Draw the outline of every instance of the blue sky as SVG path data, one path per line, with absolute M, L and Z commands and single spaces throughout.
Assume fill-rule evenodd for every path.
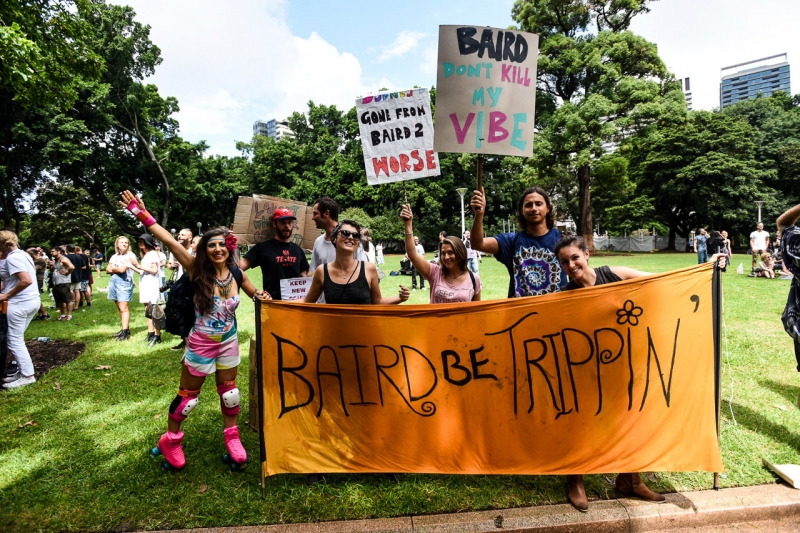
M 179 98 L 181 135 L 192 142 L 207 140 L 211 153 L 236 156 L 235 141 L 249 141 L 255 119 L 284 118 L 293 111 L 304 111 L 308 100 L 349 110 L 356 97 L 387 87 L 391 89 L 434 85 L 438 26 L 442 24 L 465 24 L 504 27 L 514 23 L 511 17 L 512 0 L 408 0 L 397 2 L 335 2 L 328 0 L 236 0 L 228 3 L 217 0 L 130 0 L 140 22 L 151 25 L 151 39 L 161 48 L 164 59 L 151 81 L 159 86 L 161 94 Z M 662 0 L 652 4 L 652 13 L 635 18 L 631 29 L 656 43 L 667 66 L 679 77 L 691 77 L 695 109 L 710 109 L 718 105 L 719 71 L 722 67 L 787 51 L 792 68 L 792 91 L 800 93 L 800 44 L 795 27 L 800 17 L 800 1 L 790 0 Z

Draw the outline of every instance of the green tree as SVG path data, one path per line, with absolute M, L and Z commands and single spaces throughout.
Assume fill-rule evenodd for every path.
M 563 167 L 576 183 L 578 210 L 574 217 L 588 246 L 593 249 L 593 233 L 591 184 L 595 163 L 604 153 L 603 142 L 618 141 L 657 119 L 666 109 L 685 104 L 678 84 L 672 80 L 658 55 L 656 46 L 627 30 L 632 18 L 649 10 L 647 0 L 516 0 L 512 13 L 521 30 L 540 34 L 540 47 L 537 80 L 539 89 L 553 102 L 559 104 L 545 123 L 536 142 L 546 144 L 547 150 L 537 150 L 536 167 L 551 175 L 555 166 Z
M 37 189 L 36 199 L 33 203 L 34 213 L 31 217 L 30 234 L 31 241 L 51 245 L 74 243 L 89 248 L 100 247 L 105 243 L 113 241 L 117 227 L 110 215 L 98 209 L 88 201 L 90 195 L 84 190 L 75 188 L 70 185 L 58 183 L 54 180 L 48 180 Z
M 773 192 L 762 180 L 764 174 L 755 156 L 754 129 L 744 121 L 722 113 L 696 111 L 689 113 L 685 121 L 656 126 L 646 134 L 630 140 L 627 151 L 630 162 L 630 171 L 636 183 L 638 194 L 653 199 L 656 215 L 669 229 L 670 248 L 674 247 L 675 234 L 688 235 L 691 230 L 703 224 L 718 229 L 733 229 L 741 233 L 752 224 L 751 201 L 766 197 Z
M 78 87 L 84 82 L 96 80 L 102 71 L 103 61 L 90 44 L 91 27 L 86 17 L 94 8 L 92 0 L 6 0 L 0 4 L 0 86 L 14 94 L 14 98 L 28 107 L 54 105 L 63 109 L 69 108 L 78 98 Z
M 800 95 L 791 98 L 785 92 L 777 92 L 768 98 L 759 97 L 755 99 L 742 101 L 723 110 L 723 114 L 744 120 L 753 127 L 753 140 L 756 145 L 755 159 L 762 165 L 765 185 L 777 191 L 778 195 L 762 198 L 766 200 L 764 215 L 766 219 L 774 219 L 792 205 L 800 195 L 800 180 L 798 180 L 798 152 L 800 152 Z

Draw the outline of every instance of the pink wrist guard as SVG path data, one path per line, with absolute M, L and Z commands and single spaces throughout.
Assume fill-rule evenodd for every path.
M 133 199 L 129 204 L 127 208 L 146 228 L 151 226 L 157 222 L 148 211 L 139 209 L 137 199 Z

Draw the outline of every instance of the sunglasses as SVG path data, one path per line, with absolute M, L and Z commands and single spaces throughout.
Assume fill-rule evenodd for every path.
M 342 230 L 341 230 L 337 233 L 345 238 L 352 238 L 357 240 L 360 239 L 360 233 L 356 231 Z

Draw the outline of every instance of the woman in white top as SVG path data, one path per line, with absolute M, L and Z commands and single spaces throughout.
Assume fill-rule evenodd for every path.
M 141 273 L 137 258 L 130 250 L 130 244 L 128 238 L 120 235 L 115 242 L 116 253 L 111 257 L 105 270 L 110 276 L 107 296 L 109 300 L 115 301 L 120 313 L 122 329 L 112 337 L 119 341 L 124 341 L 130 338 L 130 331 L 129 327 L 130 315 L 128 304 L 132 300 L 133 290 L 133 271 Z
M 159 275 L 159 267 L 161 260 L 158 254 L 155 250 L 155 239 L 149 234 L 143 234 L 136 240 L 142 256 L 140 266 L 142 271 L 141 274 L 139 290 L 139 297 L 140 303 L 145 305 L 145 309 L 150 304 L 157 304 L 160 297 L 160 291 L 161 281 Z M 147 318 L 148 332 L 144 342 L 151 347 L 161 343 L 161 331 L 155 327 L 154 322 L 152 318 Z
M 31 358 L 24 341 L 24 332 L 38 311 L 41 303 L 36 282 L 36 274 L 35 267 L 30 255 L 18 248 L 18 239 L 16 233 L 4 229 L 0 233 L 0 260 L 0 277 L 3 283 L 3 289 L 0 295 L 0 302 L 8 301 L 7 315 L 7 348 L 17 362 L 18 373 L 4 379 L 3 387 L 8 389 L 20 387 L 35 383 L 34 370 Z
M 376 264 L 376 251 L 375 247 L 371 241 L 371 231 L 367 228 L 363 228 L 361 233 L 362 237 L 362 245 L 366 254 L 367 258 L 371 263 Z

